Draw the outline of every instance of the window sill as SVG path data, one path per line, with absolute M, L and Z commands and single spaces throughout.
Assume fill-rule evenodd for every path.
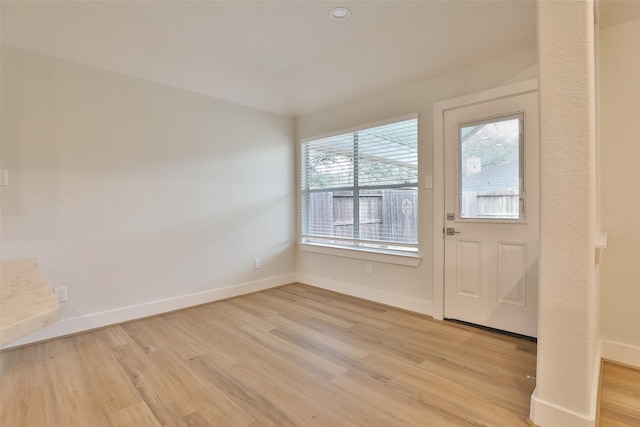
M 301 251 L 306 252 L 350 258 L 400 265 L 415 267 L 419 266 L 423 257 L 419 254 L 408 254 L 389 251 L 347 248 L 313 243 L 299 243 Z

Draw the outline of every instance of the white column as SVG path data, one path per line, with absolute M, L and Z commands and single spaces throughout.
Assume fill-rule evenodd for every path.
M 542 427 L 591 426 L 595 425 L 595 401 L 598 355 L 598 330 L 597 279 L 594 262 L 594 251 L 596 220 L 596 149 L 594 19 L 593 0 L 567 1 L 543 0 L 538 2 L 538 49 L 539 53 L 541 189 L 539 325 L 538 364 L 536 389 L 531 402 L 531 420 Z

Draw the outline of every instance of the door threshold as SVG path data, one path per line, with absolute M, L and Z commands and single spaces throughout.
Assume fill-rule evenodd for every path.
M 448 318 L 444 318 L 445 321 L 456 323 L 468 326 L 475 328 L 484 330 L 500 334 L 525 340 L 537 343 L 537 338 L 508 331 L 506 331 L 486 326 L 456 319 Z

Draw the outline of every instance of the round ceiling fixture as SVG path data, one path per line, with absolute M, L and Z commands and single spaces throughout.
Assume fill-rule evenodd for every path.
M 347 8 L 343 7 L 336 7 L 332 9 L 331 9 L 329 13 L 329 15 L 332 19 L 344 21 L 349 19 L 351 15 L 351 10 Z

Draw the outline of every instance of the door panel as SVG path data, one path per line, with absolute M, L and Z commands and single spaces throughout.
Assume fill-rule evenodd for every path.
M 457 239 L 457 249 L 456 253 L 457 259 L 457 276 L 460 280 L 457 280 L 457 294 L 464 297 L 481 298 L 481 242 L 477 240 L 472 241 Z
M 527 263 L 526 244 L 522 243 L 514 243 L 498 242 L 498 281 L 497 285 L 498 289 L 498 302 L 518 305 L 522 306 L 526 306 L 526 267 Z
M 530 336 L 537 335 L 537 282 L 539 206 L 537 91 L 489 101 L 446 111 L 444 119 L 445 183 L 445 298 L 444 317 L 473 323 Z

